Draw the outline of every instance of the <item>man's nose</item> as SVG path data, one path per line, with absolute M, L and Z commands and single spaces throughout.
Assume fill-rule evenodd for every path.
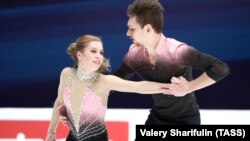
M 131 34 L 128 29 L 126 35 L 129 37 L 131 37 Z

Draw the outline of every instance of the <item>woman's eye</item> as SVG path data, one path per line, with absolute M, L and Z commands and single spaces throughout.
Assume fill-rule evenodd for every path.
M 92 53 L 96 53 L 98 51 L 94 50 L 91 50 Z

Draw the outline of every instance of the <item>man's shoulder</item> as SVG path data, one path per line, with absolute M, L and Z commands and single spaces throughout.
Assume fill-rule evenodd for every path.
M 184 42 L 178 40 L 174 38 L 172 38 L 166 37 L 165 39 L 165 43 L 167 44 L 165 44 L 167 48 L 170 53 L 176 53 L 177 50 L 182 48 L 185 47 L 189 47 L 187 46 L 189 45 Z
M 185 43 L 174 38 L 166 37 L 165 39 L 168 45 L 174 46 L 178 46 L 186 44 L 187 43 Z

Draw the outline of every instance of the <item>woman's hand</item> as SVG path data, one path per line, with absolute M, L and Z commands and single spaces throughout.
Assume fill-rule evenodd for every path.
M 45 141 L 56 141 L 56 135 L 54 134 L 48 133 L 46 137 Z

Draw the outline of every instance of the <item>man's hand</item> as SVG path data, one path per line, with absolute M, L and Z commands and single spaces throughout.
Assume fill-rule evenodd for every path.
M 181 77 L 176 78 L 178 77 L 172 77 L 171 82 L 171 84 L 169 84 L 165 87 L 166 91 L 166 95 L 167 94 L 173 95 L 177 97 L 184 96 L 189 93 L 191 92 L 190 89 L 190 85 L 189 81 L 187 81 L 184 77 L 180 76 Z
M 182 76 L 178 77 L 179 78 L 175 77 L 172 77 L 171 79 L 171 83 L 174 84 L 178 85 L 182 87 L 186 86 L 187 82 L 188 83 L 190 82 L 188 81 Z
M 46 139 L 45 137 L 45 141 L 56 141 L 56 137 L 55 134 L 47 134 Z
M 68 118 L 66 108 L 64 105 L 60 105 L 57 109 L 59 113 L 59 119 L 63 124 L 68 126 Z

